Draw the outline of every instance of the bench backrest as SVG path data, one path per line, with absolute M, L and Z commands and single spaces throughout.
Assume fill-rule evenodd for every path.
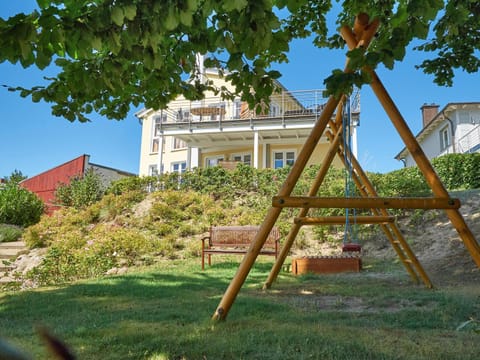
M 250 244 L 259 230 L 260 226 L 212 226 L 210 230 L 210 244 L 213 246 L 236 247 L 245 247 Z M 275 243 L 280 239 L 278 228 L 274 227 L 267 238 L 263 248 L 275 248 Z

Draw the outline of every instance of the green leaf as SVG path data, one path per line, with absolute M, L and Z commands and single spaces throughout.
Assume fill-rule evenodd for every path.
M 51 2 L 50 0 L 38 0 L 36 1 L 38 5 L 41 9 L 47 9 L 49 6 Z
M 117 26 L 122 26 L 124 22 L 124 13 L 122 8 L 117 7 L 112 8 L 111 19 Z
M 32 96 L 32 100 L 33 102 L 38 103 L 42 98 L 43 97 L 41 93 L 39 92 L 34 92 L 30 95 Z
M 137 13 L 137 9 L 135 4 L 131 4 L 124 7 L 123 8 L 123 12 L 126 19 L 130 21 L 134 20 L 134 17 L 135 19 Z
M 50 63 L 52 58 L 45 53 L 47 52 L 41 51 L 37 53 L 37 57 L 35 63 L 38 67 L 39 69 L 43 69 L 47 67 Z
M 180 23 L 186 26 L 191 27 L 193 22 L 193 13 L 189 11 L 183 12 L 185 11 L 181 11 L 179 15 L 180 15 Z
M 240 11 L 244 9 L 248 4 L 247 0 L 224 0 L 223 3 L 222 7 L 226 12 L 230 12 L 235 10 Z
M 92 48 L 96 49 L 97 50 L 101 50 L 102 46 L 102 39 L 100 37 L 96 36 L 94 36 L 91 40 L 91 44 Z
M 173 6 L 169 8 L 168 14 L 165 19 L 164 25 L 166 29 L 170 31 L 175 29 L 178 26 L 179 22 L 179 18 L 175 8 Z

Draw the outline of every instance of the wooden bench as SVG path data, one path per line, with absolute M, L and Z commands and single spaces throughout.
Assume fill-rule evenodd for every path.
M 208 255 L 208 265 L 211 265 L 211 254 L 245 254 L 258 231 L 261 226 L 210 226 L 209 236 L 202 237 L 202 269 L 204 271 L 205 255 Z M 274 227 L 267 238 L 259 254 L 264 255 L 269 255 L 277 257 L 279 248 L 279 242 L 280 236 L 278 228 Z

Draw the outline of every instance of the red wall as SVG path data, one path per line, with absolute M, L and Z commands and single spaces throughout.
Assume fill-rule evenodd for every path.
M 44 201 L 47 207 L 47 213 L 50 213 L 57 208 L 53 205 L 55 196 L 54 195 L 56 187 L 61 183 L 68 184 L 71 178 L 77 175 L 83 175 L 89 156 L 87 155 L 82 155 L 82 156 L 37 175 L 27 179 L 21 182 L 21 186 L 37 194 L 38 197 Z

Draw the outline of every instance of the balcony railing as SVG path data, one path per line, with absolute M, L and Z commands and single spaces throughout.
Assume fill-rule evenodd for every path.
M 458 139 L 457 144 L 457 152 L 462 153 L 470 153 L 474 152 L 479 151 L 480 147 L 480 126 L 476 126 L 472 130 L 462 137 Z
M 246 121 L 274 119 L 279 120 L 284 123 L 288 121 L 300 121 L 310 119 L 315 120 L 322 111 L 328 99 L 323 94 L 323 90 L 306 90 L 304 91 L 282 91 L 271 96 L 269 105 L 263 104 L 258 104 L 255 109 L 249 109 L 248 104 L 238 99 L 231 101 L 226 101 L 217 97 L 204 99 L 199 101 L 177 100 L 170 103 L 168 109 L 159 111 L 154 117 L 155 125 L 155 133 L 159 134 L 164 128 L 181 128 L 194 126 L 198 127 L 213 126 L 226 126 L 242 123 Z M 358 116 L 359 108 L 359 99 L 358 94 L 351 99 L 351 112 Z

